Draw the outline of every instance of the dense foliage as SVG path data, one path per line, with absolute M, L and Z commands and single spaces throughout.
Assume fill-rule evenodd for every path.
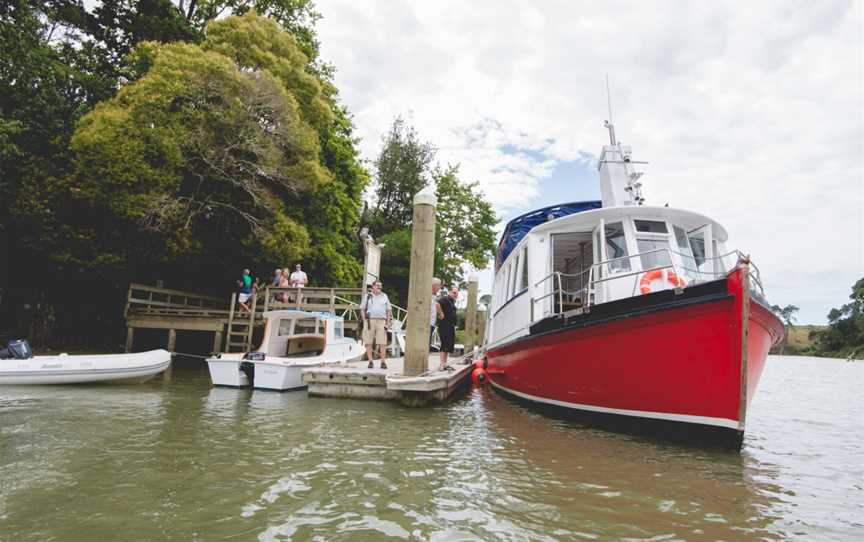
M 831 310 L 828 315 L 829 324 L 825 329 L 813 332 L 813 338 L 816 342 L 816 349 L 819 353 L 859 359 L 864 359 L 864 277 L 853 284 L 850 302 Z
M 166 0 L 121 0 L 100 2 L 90 12 L 79 0 L 56 0 L 34 3 L 17 0 L 0 7 L 0 47 L 5 61 L 0 69 L 0 260 L 0 293 L 7 311 L 12 306 L 21 322 L 20 306 L 54 315 L 65 339 L 77 333 L 76 323 L 108 318 L 116 326 L 121 316 L 117 305 L 129 281 L 163 279 L 171 286 L 227 293 L 237 269 L 248 266 L 262 274 L 302 259 L 313 283 L 354 286 L 360 277 L 360 257 L 356 234 L 361 196 L 369 179 L 358 158 L 350 118 L 338 103 L 329 68 L 317 59 L 318 46 L 312 26 L 317 16 L 309 0 L 170 2 Z
M 458 176 L 458 166 L 433 166 L 436 150 L 431 144 L 421 141 L 417 132 L 398 116 L 383 139 L 381 151 L 376 161 L 375 205 L 366 216 L 372 234 L 378 242 L 383 243 L 381 277 L 387 291 L 400 304 L 407 298 L 411 243 L 411 222 L 413 210 L 413 195 L 428 186 L 433 184 L 438 202 L 436 210 L 436 240 L 434 273 L 447 284 L 463 284 L 466 264 L 482 270 L 494 255 L 495 245 L 494 227 L 498 220 L 476 183 L 461 181 Z
M 794 305 L 786 305 L 785 307 L 781 307 L 778 305 L 772 305 L 771 310 L 777 314 L 784 323 L 786 333 L 784 338 L 779 345 L 775 346 L 775 350 L 780 354 L 784 354 L 788 343 L 790 334 L 795 321 L 797 318 L 797 314 L 800 309 Z

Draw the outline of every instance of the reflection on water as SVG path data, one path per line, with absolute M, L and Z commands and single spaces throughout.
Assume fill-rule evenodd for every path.
M 419 410 L 386 403 L 307 398 L 303 392 L 282 393 L 210 388 L 205 370 L 175 370 L 172 381 L 120 387 L 0 388 L 0 539 L 21 540 L 431 540 L 493 540 L 851 539 L 862 530 L 862 402 L 860 394 L 864 364 L 796 358 L 771 359 L 753 406 L 742 453 L 698 449 L 599 430 L 543 416 L 484 389 L 446 406 Z

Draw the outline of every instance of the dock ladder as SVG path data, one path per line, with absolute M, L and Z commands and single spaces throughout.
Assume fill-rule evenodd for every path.
M 242 312 L 235 312 L 237 296 L 234 294 L 231 299 L 230 308 L 227 326 L 227 336 L 225 348 L 225 352 L 248 352 L 252 350 L 252 343 L 256 312 L 257 295 L 251 296 L 251 310 L 248 315 Z

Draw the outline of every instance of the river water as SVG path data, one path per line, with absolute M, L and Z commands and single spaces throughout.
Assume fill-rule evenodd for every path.
M 463 399 L 432 409 L 410 409 L 387 403 L 308 398 L 304 392 L 282 393 L 210 388 L 206 369 L 175 369 L 170 382 L 157 380 L 138 386 L 0 387 L 0 541 L 226 540 L 781 540 L 863 540 L 864 528 L 864 364 L 813 358 L 771 357 L 753 404 L 742 452 L 703 449 L 600 430 L 538 414 L 488 390 L 472 390 Z

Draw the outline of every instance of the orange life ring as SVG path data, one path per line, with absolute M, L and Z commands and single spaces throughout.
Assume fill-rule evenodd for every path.
M 640 290 L 641 294 L 647 294 L 652 292 L 651 287 L 651 282 L 655 280 L 662 280 L 663 276 L 663 269 L 653 269 L 643 274 L 640 283 Z M 676 275 L 674 271 L 670 270 L 667 273 L 667 280 L 676 287 L 684 287 L 686 284 L 684 280 Z

